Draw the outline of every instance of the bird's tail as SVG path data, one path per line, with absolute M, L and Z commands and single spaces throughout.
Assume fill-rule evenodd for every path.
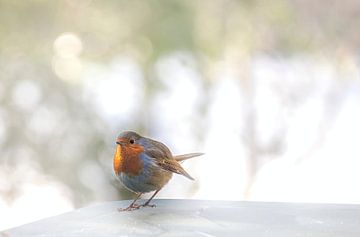
M 205 153 L 190 153 L 186 154 L 178 155 L 174 156 L 174 159 L 179 162 L 181 162 L 188 159 L 203 155 Z

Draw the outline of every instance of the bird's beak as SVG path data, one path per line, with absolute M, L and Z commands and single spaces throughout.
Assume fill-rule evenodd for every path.
M 125 140 L 121 138 L 117 138 L 116 143 L 116 144 L 120 145 L 124 145 L 125 144 Z

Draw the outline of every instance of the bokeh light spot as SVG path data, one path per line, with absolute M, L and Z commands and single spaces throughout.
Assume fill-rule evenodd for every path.
M 79 56 L 82 51 L 83 47 L 82 42 L 78 36 L 72 33 L 64 33 L 57 37 L 57 38 L 54 43 L 54 48 L 55 52 L 58 56 L 66 58 Z
M 56 75 L 60 78 L 67 81 L 76 82 L 80 77 L 82 70 L 82 62 L 79 57 L 81 53 L 83 48 L 83 44 L 80 38 L 76 35 L 72 33 L 63 33 L 56 39 L 54 43 L 54 47 L 55 55 L 52 62 L 53 69 Z

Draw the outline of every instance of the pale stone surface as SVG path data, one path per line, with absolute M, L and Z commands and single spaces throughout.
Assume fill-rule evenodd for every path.
M 156 208 L 144 208 L 130 212 L 118 212 L 117 207 L 127 207 L 130 201 L 123 201 L 104 203 L 76 210 L 72 212 L 46 219 L 9 230 L 0 233 L 0 237 L 41 236 L 62 236 L 66 237 L 81 236 L 178 236 L 244 236 L 249 237 L 274 236 L 278 237 L 311 236 L 317 237 L 330 236 L 346 237 L 351 236 L 360 237 L 360 205 L 311 204 L 270 203 L 260 202 L 235 202 L 213 201 L 179 200 L 155 200 Z

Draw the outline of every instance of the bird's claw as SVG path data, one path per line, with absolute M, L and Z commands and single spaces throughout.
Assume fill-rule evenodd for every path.
M 143 207 L 149 207 L 153 208 L 157 206 L 154 204 L 145 203 L 145 204 L 140 205 Z
M 128 207 L 124 208 L 120 208 L 116 209 L 120 212 L 125 211 L 131 211 L 139 209 L 142 205 L 134 204 L 129 205 Z
M 127 211 L 131 211 L 139 209 L 142 207 L 149 207 L 153 208 L 157 206 L 154 204 L 145 203 L 140 205 L 138 204 L 133 204 L 125 208 L 118 208 L 117 210 L 120 212 Z

